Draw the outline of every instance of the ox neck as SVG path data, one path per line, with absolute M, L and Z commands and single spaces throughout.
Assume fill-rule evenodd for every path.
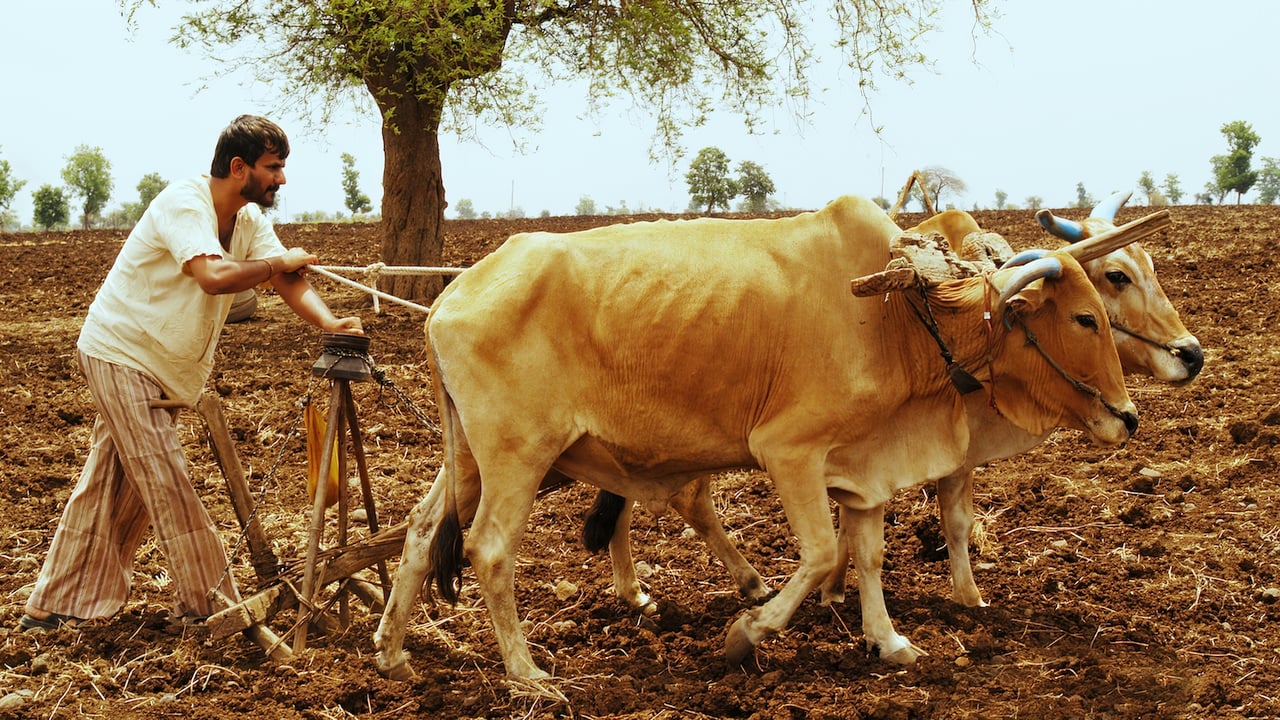
M 938 347 L 952 385 L 962 396 L 982 389 L 982 383 L 956 362 L 941 333 L 929 302 L 927 288 L 921 279 L 917 286 L 920 302 L 919 306 L 910 300 L 906 302 L 917 318 L 929 333 Z M 989 311 L 985 317 L 991 317 Z

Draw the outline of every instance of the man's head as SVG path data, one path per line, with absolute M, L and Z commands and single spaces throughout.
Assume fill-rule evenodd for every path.
M 242 114 L 224 129 L 218 139 L 210 171 L 210 176 L 223 179 L 243 176 L 244 183 L 240 194 L 247 200 L 269 208 L 274 202 L 275 193 L 285 182 L 283 167 L 289 152 L 289 145 L 286 133 L 277 125 L 264 117 Z

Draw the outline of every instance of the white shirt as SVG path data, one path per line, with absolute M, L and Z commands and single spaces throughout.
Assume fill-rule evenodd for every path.
M 212 370 L 214 350 L 234 294 L 211 295 L 203 291 L 185 263 L 197 256 L 216 256 L 238 261 L 282 255 L 285 250 L 259 205 L 250 202 L 239 211 L 228 251 L 219 242 L 217 221 L 207 174 L 168 185 L 152 202 L 129 235 L 89 309 L 78 343 L 79 350 L 92 357 L 138 370 L 157 381 L 168 398 L 194 404 Z

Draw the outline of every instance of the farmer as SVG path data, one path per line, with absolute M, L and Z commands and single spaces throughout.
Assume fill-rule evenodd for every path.
M 235 294 L 267 281 L 298 316 L 329 333 L 364 334 L 359 317 L 337 318 L 303 276 L 304 267 L 317 262 L 316 256 L 300 248 L 284 249 L 262 209 L 271 207 L 284 178 L 289 142 L 281 127 L 264 118 L 242 114 L 220 133 L 209 174 L 171 184 L 155 198 L 126 240 L 88 312 L 78 343 L 78 359 L 98 412 L 86 463 L 66 507 L 19 625 L 25 630 L 47 630 L 86 619 L 112 616 L 123 607 L 129 595 L 134 556 L 148 525 L 154 529 L 173 582 L 176 616 L 184 620 L 208 617 L 217 607 L 211 598 L 214 587 L 237 599 L 220 539 L 190 480 L 175 424 L 177 409 L 152 408 L 153 401 L 167 400 L 194 405 L 211 371 L 215 347 Z

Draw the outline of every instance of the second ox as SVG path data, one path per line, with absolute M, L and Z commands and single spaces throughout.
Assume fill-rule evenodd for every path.
M 870 200 L 845 196 L 820 211 L 777 220 L 702 220 L 616 225 L 567 235 L 536 233 L 516 236 L 453 281 L 437 300 L 427 320 L 429 357 L 446 448 L 441 473 L 411 515 L 396 584 L 375 635 L 379 671 L 394 678 L 411 676 L 403 643 L 408 616 L 428 575 L 434 575 L 443 598 L 456 601 L 463 553 L 475 572 L 510 677 L 547 677 L 534 661 L 520 626 L 514 598 L 514 559 L 540 485 L 561 474 L 660 509 L 693 478 L 723 469 L 749 466 L 769 473 L 801 553 L 796 571 L 775 598 L 740 615 L 726 634 L 726 658 L 741 663 L 759 642 L 784 628 L 800 603 L 835 570 L 838 550 L 827 501 L 834 497 L 852 534 L 862 579 L 863 633 L 883 656 L 919 652 L 893 628 L 879 587 L 885 503 L 897 490 L 949 474 L 966 463 L 973 435 L 971 412 L 938 356 L 938 342 L 977 379 L 1002 389 L 1001 411 L 1029 435 L 1066 427 L 1082 430 L 1104 445 L 1122 443 L 1138 426 L 1101 299 L 1075 258 L 1060 252 L 986 276 L 946 282 L 921 292 L 858 299 L 849 294 L 849 280 L 881 271 L 899 228 Z

